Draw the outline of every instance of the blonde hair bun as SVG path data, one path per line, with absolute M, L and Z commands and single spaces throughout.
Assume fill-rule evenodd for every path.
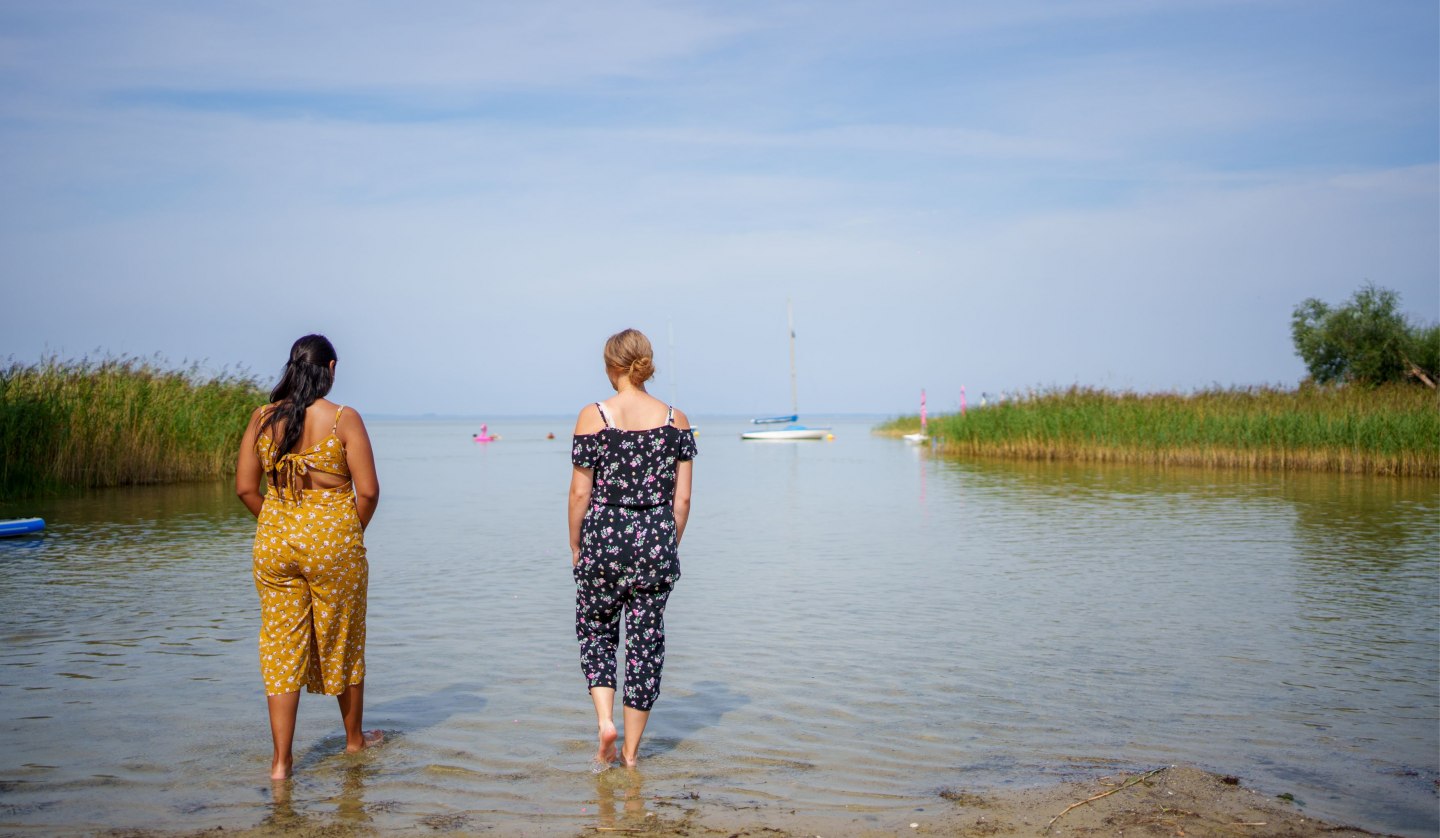
M 623 374 L 637 387 L 655 375 L 652 346 L 647 337 L 636 329 L 626 329 L 611 336 L 605 343 L 604 357 L 607 369 L 617 374 Z
M 641 357 L 632 362 L 629 367 L 627 374 L 632 383 L 638 385 L 642 384 L 654 376 L 655 372 L 653 361 L 650 357 Z

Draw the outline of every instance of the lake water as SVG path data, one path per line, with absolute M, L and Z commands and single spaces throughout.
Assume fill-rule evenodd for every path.
M 578 664 L 565 518 L 570 420 L 490 420 L 500 443 L 471 444 L 478 422 L 372 422 L 384 497 L 369 534 L 371 577 L 366 726 L 386 729 L 390 742 L 370 753 L 346 757 L 333 699 L 302 698 L 295 781 L 274 791 L 265 777 L 270 749 L 255 647 L 259 619 L 248 554 L 254 524 L 226 486 L 190 485 L 116 490 L 0 508 L 0 518 L 39 513 L 51 523 L 45 538 L 0 543 L 0 831 L 81 831 L 111 827 L 174 829 L 318 826 L 382 830 L 491 830 L 563 834 L 637 818 L 678 819 L 697 807 L 730 807 L 757 823 L 792 812 L 884 826 L 945 805 L 937 789 L 992 790 L 1181 762 L 1232 775 L 1265 794 L 1292 793 L 1313 816 L 1409 835 L 1435 834 L 1440 755 L 1440 483 L 1358 477 L 947 460 L 869 432 L 870 419 L 837 419 L 833 443 L 740 443 L 740 420 L 702 419 L 691 522 L 680 556 L 684 575 L 669 603 L 666 675 L 637 773 L 588 774 L 594 722 Z

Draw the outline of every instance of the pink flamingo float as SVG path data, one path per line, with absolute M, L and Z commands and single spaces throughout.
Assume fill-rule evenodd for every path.
M 493 435 L 489 434 L 487 424 L 482 424 L 480 433 L 473 435 L 472 440 L 477 443 L 486 443 L 500 440 L 499 434 Z

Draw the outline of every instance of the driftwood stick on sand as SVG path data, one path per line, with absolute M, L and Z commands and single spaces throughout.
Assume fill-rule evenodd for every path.
M 1173 766 L 1163 766 L 1132 778 L 1113 789 L 1072 804 L 1049 821 L 1045 830 L 1049 830 L 1063 815 L 1074 809 L 1118 792 L 1134 785 L 1167 770 Z

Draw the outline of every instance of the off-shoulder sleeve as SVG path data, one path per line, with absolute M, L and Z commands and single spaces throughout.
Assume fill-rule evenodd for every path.
M 572 464 L 577 467 L 588 468 L 594 468 L 599 460 L 600 442 L 597 434 L 574 436 L 572 444 Z
M 680 461 L 684 461 L 693 460 L 698 454 L 698 450 L 692 429 L 682 429 L 679 435 L 676 459 Z

